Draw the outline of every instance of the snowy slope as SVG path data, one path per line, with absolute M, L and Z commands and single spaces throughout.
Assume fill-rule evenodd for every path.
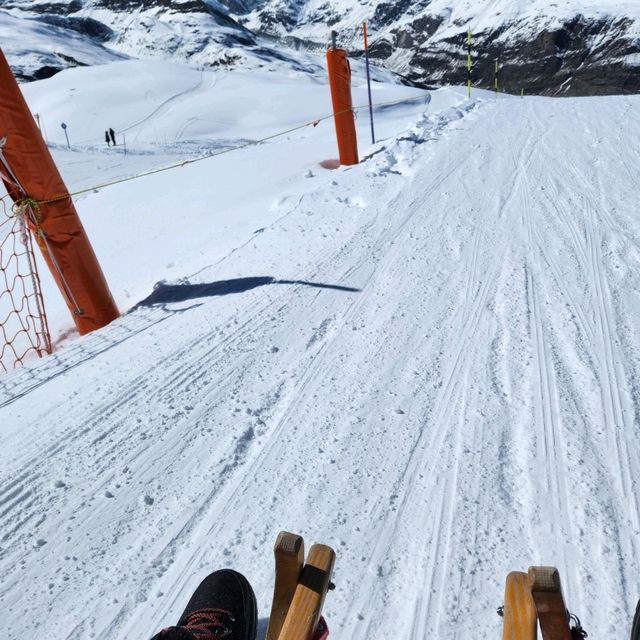
M 6 56 L 10 59 L 14 73 L 20 79 L 27 79 L 47 77 L 63 68 L 70 66 L 82 66 L 100 64 L 127 57 L 108 49 L 101 43 L 83 36 L 77 32 L 29 18 L 15 17 L 0 9 L 0 45 Z
M 316 75 L 290 71 L 278 74 L 268 71 L 206 71 L 160 62 L 131 60 L 90 68 L 70 69 L 45 81 L 23 85 L 24 93 L 41 122 L 71 192 L 153 168 L 170 165 L 246 144 L 331 114 L 331 103 L 324 70 Z M 78 198 L 79 211 L 88 213 L 85 221 L 99 256 L 104 260 L 107 278 L 115 288 L 116 301 L 124 311 L 146 296 L 159 279 L 183 276 L 200 268 L 203 254 L 221 259 L 247 233 L 265 226 L 264 211 L 274 220 L 282 216 L 309 180 L 300 178 L 309 169 L 315 174 L 317 162 L 337 156 L 331 121 L 301 131 L 283 158 L 280 150 L 267 146 L 210 159 L 188 168 L 147 178 L 142 184 L 129 183 Z M 380 71 L 376 76 L 387 81 L 374 83 L 374 99 L 381 104 L 400 99 L 415 99 L 415 104 L 399 105 L 392 112 L 404 127 L 408 113 L 417 113 L 430 98 L 425 92 L 389 83 L 390 75 Z M 62 301 L 56 296 L 46 305 L 53 335 L 67 334 L 74 326 Z M 365 76 L 361 65 L 354 65 L 353 99 L 358 106 L 367 104 Z M 104 131 L 113 126 L 120 144 L 116 149 L 105 146 Z M 115 241 L 122 229 L 136 225 L 131 244 Z M 366 141 L 370 126 L 363 110 L 358 120 L 362 138 Z M 184 238 L 187 250 L 174 257 L 176 237 Z M 320 61 L 309 56 L 300 60 L 303 65 L 318 69 Z M 72 149 L 68 151 L 61 123 L 65 121 Z M 293 191 L 280 199 L 278 191 L 290 184 Z M 143 191 L 145 198 L 133 209 L 130 204 Z M 149 234 L 149 242 L 139 243 L 140 234 Z M 211 192 L 202 192 L 201 184 L 211 184 Z M 384 134 L 398 131 L 395 122 Z M 190 224 L 185 225 L 184 216 L 191 212 Z M 131 282 L 132 268 L 139 275 Z M 307 138 L 319 140 L 310 146 Z M 50 283 L 44 268 L 43 277 Z
M 628 97 L 597 99 L 500 99 L 447 88 L 431 94 L 379 83 L 380 100 L 414 97 L 414 103 L 377 110 L 380 143 L 367 145 L 367 119 L 358 120 L 364 163 L 330 172 L 318 164 L 335 155 L 331 126 L 324 122 L 265 144 L 88 195 L 77 203 L 122 309 L 138 306 L 108 327 L 0 380 L 0 604 L 4 638 L 144 639 L 176 618 L 197 581 L 210 569 L 229 565 L 245 573 L 256 587 L 263 629 L 272 585 L 272 543 L 281 528 L 333 545 L 338 553 L 336 585 L 325 608 L 335 639 L 498 638 L 504 576 L 532 564 L 556 564 L 562 572 L 568 601 L 594 639 L 625 634 L 638 593 L 640 522 L 637 480 L 640 463 L 639 421 L 640 235 L 634 158 L 640 139 L 639 100 Z M 193 153 L 193 141 L 211 145 L 268 134 L 329 110 L 323 79 L 226 74 L 173 73 L 130 62 L 67 72 L 25 88 L 32 108 L 58 120 L 70 88 L 94 87 L 93 114 L 74 117 L 73 131 L 111 120 L 120 127 L 142 122 L 128 158 L 85 141 L 73 151 L 53 150 L 69 184 L 89 185 L 94 173 L 112 177 L 164 163 L 172 155 Z M 252 86 L 266 97 L 259 112 L 235 92 Z M 201 110 L 214 80 L 220 95 L 206 124 Z M 113 93 L 130 82 L 130 121 Z M 356 69 L 357 100 L 363 95 L 362 74 Z M 149 78 L 165 88 L 149 95 Z M 299 107 L 296 114 L 285 107 L 284 97 Z M 152 282 L 170 280 L 152 293 Z

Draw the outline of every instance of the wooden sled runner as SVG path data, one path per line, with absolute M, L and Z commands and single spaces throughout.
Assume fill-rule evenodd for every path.
M 521 572 L 510 572 L 506 580 L 503 614 L 503 640 L 537 640 L 537 615 L 533 598 L 530 591 L 528 574 Z
M 570 616 L 564 601 L 559 574 L 555 567 L 530 567 L 528 573 L 512 572 L 507 576 L 503 614 L 503 640 L 537 640 L 538 623 L 544 640 L 572 640 L 573 636 L 570 626 Z M 578 627 L 578 635 L 583 630 Z
M 311 640 L 318 626 L 322 609 L 327 591 L 331 588 L 331 578 L 335 561 L 335 552 L 326 545 L 316 544 L 312 546 L 304 563 L 304 542 L 302 536 L 282 531 L 276 541 L 274 548 L 276 574 L 272 606 L 266 640 Z

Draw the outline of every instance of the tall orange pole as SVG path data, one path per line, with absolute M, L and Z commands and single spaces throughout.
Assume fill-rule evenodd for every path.
M 326 53 L 335 125 L 338 143 L 340 163 L 344 165 L 353 165 L 359 163 L 355 124 L 351 91 L 351 71 L 345 50 L 333 46 Z
M 0 139 L 4 139 L 0 152 L 0 175 L 10 196 L 15 201 L 17 215 L 23 215 L 64 298 L 80 334 L 84 334 L 104 326 L 120 316 L 94 252 L 63 180 L 36 125 L 35 121 L 4 56 L 0 50 Z

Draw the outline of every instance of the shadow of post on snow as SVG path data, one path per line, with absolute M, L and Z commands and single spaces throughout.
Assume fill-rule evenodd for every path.
M 187 301 L 198 298 L 218 296 L 241 293 L 263 286 L 280 285 L 301 285 L 314 288 L 327 289 L 346 292 L 360 292 L 360 289 L 338 285 L 298 280 L 281 280 L 268 276 L 260 276 L 231 279 L 208 283 L 194 284 L 186 283 L 170 284 L 161 282 L 156 285 L 152 293 L 146 298 L 136 304 L 132 310 L 142 307 Z

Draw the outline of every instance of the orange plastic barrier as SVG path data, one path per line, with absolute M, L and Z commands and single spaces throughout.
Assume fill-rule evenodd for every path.
M 351 72 L 345 49 L 329 49 L 326 56 L 327 61 L 335 124 L 338 143 L 340 163 L 344 165 L 353 165 L 359 163 L 356 133 L 351 92 Z
M 68 192 L 3 54 L 0 50 L 0 139 L 6 138 L 1 148 L 0 175 L 12 200 L 24 204 L 22 211 L 73 317 L 79 333 L 84 334 L 104 326 L 120 316 L 96 257 L 70 197 L 47 203 L 36 204 L 68 193 Z

